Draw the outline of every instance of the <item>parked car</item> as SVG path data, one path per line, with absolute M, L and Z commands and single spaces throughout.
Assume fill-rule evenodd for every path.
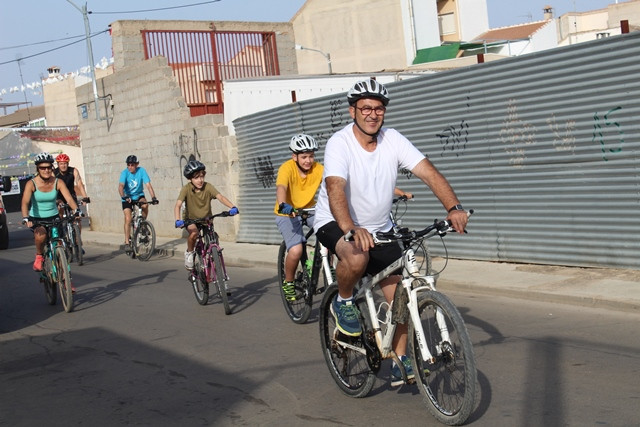
M 7 224 L 7 217 L 6 213 L 2 199 L 2 195 L 0 193 L 0 250 L 4 250 L 8 248 L 9 240 L 9 236 Z

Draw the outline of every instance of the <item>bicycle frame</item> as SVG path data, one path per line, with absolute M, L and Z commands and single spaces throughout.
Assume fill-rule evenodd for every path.
M 312 286 L 311 290 L 313 294 L 321 292 L 325 289 L 323 288 L 319 290 L 316 288 L 320 278 L 320 273 L 322 270 L 327 278 L 332 278 L 332 281 L 335 281 L 335 273 L 332 268 L 329 259 L 329 250 L 321 244 L 317 237 L 314 247 L 314 255 L 312 261 L 312 266 L 310 279 Z M 307 224 L 307 218 L 314 213 L 315 209 L 301 209 L 302 215 L 302 225 L 309 227 L 309 229 L 305 236 L 305 241 L 308 241 L 314 233 L 314 229 Z M 307 246 L 305 243 L 300 261 L 304 267 L 308 259 Z M 325 284 L 328 286 L 334 282 Z
M 428 291 L 435 291 L 437 275 L 419 275 L 419 267 L 413 249 L 409 248 L 403 251 L 403 255 L 379 273 L 372 277 L 365 277 L 360 280 L 358 289 L 355 298 L 364 298 L 366 302 L 367 316 L 375 335 L 377 345 L 383 359 L 395 357 L 393 350 L 393 341 L 396 325 L 390 321 L 396 304 L 395 298 L 390 307 L 386 301 L 382 301 L 377 308 L 373 295 L 373 288 L 402 266 L 403 278 L 399 285 L 403 287 L 408 297 L 407 305 L 421 352 L 423 361 L 433 362 L 434 358 L 427 346 L 418 311 L 418 293 Z M 449 339 L 447 329 L 442 313 L 438 313 L 437 318 L 445 342 Z M 378 314 L 385 304 L 387 307 L 385 320 L 380 320 Z M 423 279 L 427 286 L 419 286 L 413 289 L 413 284 L 417 279 Z M 386 326 L 384 334 L 380 326 L 383 322 Z M 364 353 L 366 349 L 357 349 Z
M 207 282 L 213 282 L 218 279 L 217 275 L 221 273 L 223 281 L 228 281 L 229 277 L 226 273 L 226 267 L 223 259 L 221 256 L 221 262 L 223 270 L 222 272 L 216 272 L 215 266 L 211 261 L 211 250 L 220 253 L 222 249 L 219 244 L 219 240 L 217 234 L 214 229 L 213 221 L 209 221 L 205 224 L 196 222 L 199 232 L 198 239 L 196 242 L 195 250 L 199 253 L 206 262 L 204 264 L 204 268 Z M 204 242 L 208 239 L 208 243 Z
M 56 267 L 55 268 L 54 255 L 55 249 L 60 246 L 63 247 L 66 254 L 66 242 L 62 236 L 63 230 L 63 220 L 57 220 L 52 223 L 40 223 L 46 230 L 45 252 L 44 255 L 45 260 L 44 267 L 41 272 L 41 276 L 48 274 L 50 274 L 51 279 L 56 282 L 58 278 L 58 273 Z M 58 236 L 54 238 L 52 229 L 56 226 L 58 229 Z M 47 271 L 49 266 L 51 271 Z

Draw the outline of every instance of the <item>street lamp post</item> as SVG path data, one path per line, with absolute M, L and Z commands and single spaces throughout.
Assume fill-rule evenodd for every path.
M 88 15 L 87 10 L 87 6 L 86 4 L 81 8 L 74 4 L 71 0 L 66 0 L 71 4 L 79 11 L 83 14 L 87 47 L 87 52 L 89 57 L 93 91 L 96 114 L 96 120 L 100 120 L 99 105 L 99 101 L 96 78 L 95 73 L 95 66 L 93 56 Z
M 329 74 L 332 74 L 332 66 L 331 61 L 330 54 L 317 49 L 305 47 L 297 44 L 295 46 L 296 51 L 297 50 L 308 50 L 312 51 L 317 52 L 324 56 L 327 61 Z

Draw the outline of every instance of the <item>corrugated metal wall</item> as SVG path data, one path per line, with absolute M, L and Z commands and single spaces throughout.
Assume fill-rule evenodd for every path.
M 403 132 L 448 178 L 466 208 L 476 209 L 465 236 L 446 236 L 450 256 L 457 258 L 581 266 L 640 267 L 640 119 L 640 32 L 624 35 L 388 84 L 391 100 L 384 124 Z M 286 144 L 294 133 L 305 132 L 314 135 L 321 144 L 318 159 L 322 161 L 324 143 L 334 131 L 350 121 L 343 93 L 293 104 L 234 120 L 241 166 L 239 205 L 242 211 L 239 241 L 273 243 L 281 241 L 272 214 L 275 197 L 275 179 L 278 166 L 289 157 Z M 403 224 L 417 227 L 445 215 L 443 208 L 417 178 L 402 172 L 397 185 L 416 194 Z M 439 255 L 442 247 L 434 241 L 431 248 Z

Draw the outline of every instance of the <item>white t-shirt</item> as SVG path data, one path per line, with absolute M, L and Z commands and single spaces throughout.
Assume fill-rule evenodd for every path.
M 394 129 L 384 128 L 379 132 L 377 147 L 372 153 L 361 147 L 354 135 L 352 123 L 336 133 L 327 141 L 324 157 L 324 174 L 316 206 L 316 214 L 314 225 L 316 231 L 321 227 L 334 219 L 330 210 L 325 181 L 327 177 L 336 176 L 347 180 L 345 190 L 351 216 L 357 226 L 365 228 L 370 232 L 387 231 L 392 227 L 389 216 L 399 167 L 411 170 L 425 157 L 410 141 Z

